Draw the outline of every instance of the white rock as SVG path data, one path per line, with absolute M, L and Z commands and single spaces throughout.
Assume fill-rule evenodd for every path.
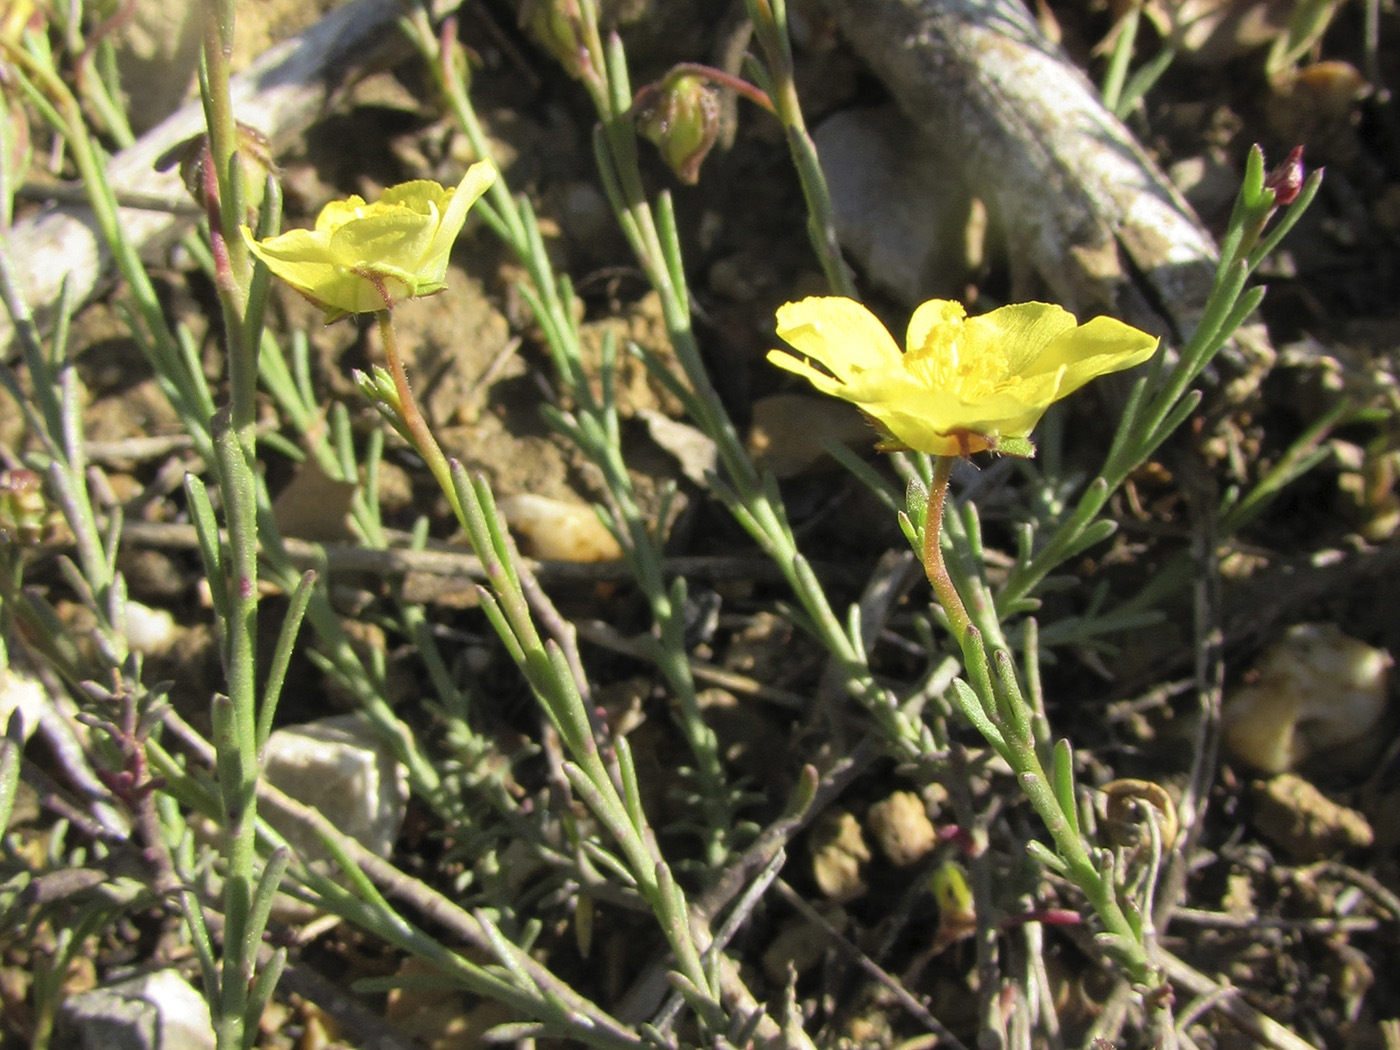
M 268 737 L 264 774 L 267 781 L 298 801 L 315 808 L 335 826 L 380 857 L 389 857 L 402 824 L 409 795 L 407 771 L 361 715 L 346 715 L 279 729 Z M 282 824 L 269 812 L 268 819 L 305 860 L 329 862 L 317 839 L 298 826 Z
M 35 678 L 19 671 L 12 666 L 0 671 L 0 733 L 4 732 L 12 714 L 17 710 L 21 713 L 24 740 L 29 741 L 45 711 L 50 705 L 50 700 L 42 684 Z
M 169 969 L 67 997 L 60 1006 L 57 1037 L 53 1045 L 79 1050 L 212 1050 L 217 1045 L 208 1007 L 202 996 L 174 970 Z
M 498 508 L 511 529 L 517 533 L 527 555 L 547 561 L 590 562 L 616 560 L 623 555 L 614 535 L 603 525 L 592 507 L 581 503 L 573 503 L 529 493 L 521 493 L 498 500 Z
M 126 637 L 131 648 L 146 655 L 160 654 L 167 651 L 176 639 L 177 627 L 173 616 L 167 609 L 155 609 L 129 599 L 126 605 Z
M 971 195 L 959 177 L 960 166 L 938 157 L 934 146 L 894 106 L 841 110 L 816 127 L 814 137 L 831 194 L 838 238 L 871 282 L 909 306 L 936 295 L 955 296 L 967 278 L 966 239 L 971 213 Z
M 1222 711 L 1226 742 L 1235 756 L 1268 773 L 1282 773 L 1323 754 L 1337 770 L 1355 770 L 1364 766 L 1386 740 L 1377 731 L 1388 705 L 1387 678 L 1393 661 L 1386 652 L 1349 637 L 1333 624 L 1300 624 L 1288 629 L 1281 639 L 1264 652 L 1246 682 L 1229 696 Z
M 191 86 L 199 59 L 201 21 L 198 4 L 174 4 L 159 0 L 137 0 L 117 36 L 117 57 L 123 90 L 131 101 L 130 117 L 134 130 L 140 133 L 154 126 L 180 106 Z
M 638 410 L 637 415 L 645 421 L 653 441 L 676 459 L 684 475 L 690 480 L 703 488 L 708 488 L 710 475 L 717 471 L 718 453 L 716 442 L 695 427 L 670 418 L 660 411 L 645 408 Z

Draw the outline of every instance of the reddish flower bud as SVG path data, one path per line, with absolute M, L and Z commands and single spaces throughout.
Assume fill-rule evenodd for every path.
M 278 173 L 268 139 L 261 131 L 240 121 L 236 124 L 238 156 L 242 167 L 249 222 L 255 222 L 265 196 L 267 175 Z M 168 150 L 157 159 L 155 166 L 158 171 L 165 171 L 177 164 L 186 189 L 203 210 L 209 208 L 208 182 L 206 178 L 206 165 L 209 155 L 208 135 L 202 134 L 187 139 Z
M 720 119 L 718 94 L 705 79 L 695 73 L 673 71 L 660 82 L 646 86 L 637 95 L 633 109 L 639 133 L 657 145 L 664 159 L 682 182 L 693 185 L 698 179 L 700 166 L 718 137 Z
M 1275 205 L 1281 207 L 1290 205 L 1297 197 L 1304 182 L 1303 146 L 1299 145 L 1293 148 L 1283 162 L 1266 175 L 1264 183 L 1266 189 L 1273 191 Z

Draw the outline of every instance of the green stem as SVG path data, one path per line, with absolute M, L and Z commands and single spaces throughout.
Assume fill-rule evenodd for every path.
M 478 493 L 469 505 L 459 490 L 474 491 L 470 483 L 461 485 L 417 406 L 403 365 L 389 308 L 376 314 L 397 401 L 399 422 L 452 504 L 455 514 L 471 536 L 473 546 L 486 567 L 503 617 L 497 627 L 504 641 L 515 646 L 526 677 L 571 746 L 580 774 L 570 778 L 576 791 L 588 799 L 596 815 L 606 823 L 627 858 L 641 893 L 659 917 L 672 902 L 663 899 L 658 873 L 669 873 L 649 831 L 634 824 L 599 751 L 578 690 L 561 659 L 556 660 L 540 638 L 515 574 L 506 562 L 505 539 L 494 535 L 495 522 L 487 516 L 492 513 Z M 688 979 L 701 989 L 710 987 L 686 926 L 668 929 L 677 958 Z
M 241 189 L 241 171 L 238 164 L 238 136 L 229 87 L 230 73 L 229 66 L 232 26 L 226 0 L 206 0 L 204 5 L 203 96 L 209 136 L 209 151 L 218 184 L 220 225 L 226 238 L 230 269 L 235 286 L 246 291 L 251 273 L 251 263 L 246 245 L 236 232 L 245 219 L 244 210 L 246 195 Z
M 1115 28 L 1117 34 L 1101 92 L 1104 107 L 1121 118 L 1125 114 L 1120 110 L 1123 88 L 1132 56 L 1141 15 L 1141 5 L 1134 3 L 1122 17 Z
M 836 228 L 834 207 L 814 143 L 807 129 L 797 91 L 784 3 L 772 4 L 767 0 L 748 0 L 750 17 L 761 47 L 767 59 L 768 75 L 772 82 L 771 101 L 787 134 L 789 149 L 798 174 L 809 216 L 809 235 L 828 283 L 835 293 L 858 300 L 852 274 L 842 255 Z
M 216 1024 L 219 1050 L 243 1050 L 249 1036 L 250 991 L 254 986 L 260 930 L 254 909 L 257 803 L 260 755 L 256 644 L 259 534 L 256 422 L 258 335 L 245 325 L 252 265 L 238 228 L 244 217 L 245 201 L 237 152 L 237 133 L 229 87 L 228 61 L 232 40 L 231 6 L 224 0 L 205 0 L 203 11 L 202 96 L 209 136 L 206 178 L 210 234 L 225 331 L 230 397 L 228 415 L 215 419 L 214 440 L 230 545 L 229 613 L 225 640 L 229 733 L 221 735 L 220 748 L 233 752 L 224 767 L 238 773 L 233 783 L 220 778 L 225 814 L 227 873 L 224 902 L 225 932 Z
M 1049 831 L 1059 857 L 1066 865 L 1068 877 L 1085 896 L 1092 910 L 1103 924 L 1113 950 L 1137 984 L 1148 985 L 1159 983 L 1154 977 L 1154 967 L 1143 943 L 1143 930 L 1132 923 L 1123 909 L 1112 879 L 1101 872 L 1061 808 L 1037 755 L 1032 738 L 1014 739 L 1008 734 L 1009 761 L 1015 771 L 1022 790 Z
M 611 381 L 611 355 L 604 352 L 602 398 L 593 396 L 581 360 L 578 331 L 548 257 L 540 243 L 528 201 L 514 204 L 503 177 L 491 185 L 495 216 L 493 226 L 527 270 L 531 282 L 524 295 L 544 333 L 561 383 L 574 390 L 578 405 L 572 414 L 549 412 L 550 420 L 597 465 L 613 498 L 624 554 L 649 602 L 658 633 L 651 654 L 675 698 L 675 716 L 694 754 L 706 827 L 706 865 L 719 871 L 728 855 L 733 824 L 732 802 L 715 736 L 703 717 L 684 642 L 684 592 L 667 586 L 659 546 L 648 525 L 622 455 Z M 408 30 L 427 60 L 474 148 L 484 155 L 488 149 L 449 49 L 451 36 L 434 37 L 422 11 L 411 18 Z
M 255 957 L 248 952 L 244 937 L 254 878 L 258 770 L 256 661 L 258 548 L 257 511 L 257 484 L 254 465 L 236 432 L 216 423 L 215 446 L 227 521 L 230 551 L 229 608 L 224 645 L 228 697 L 214 703 L 227 706 L 221 715 L 216 711 L 215 722 L 224 721 L 226 731 L 215 736 L 221 756 L 220 788 L 224 806 L 227 872 L 224 893 L 226 932 L 216 1023 L 220 1050 L 242 1050 L 248 987 L 254 975 Z
M 605 52 L 598 33 L 592 0 L 581 0 L 584 39 L 591 56 L 601 56 L 606 79 L 583 78 L 600 116 L 601 130 L 594 140 L 600 173 L 622 230 L 660 300 L 666 329 L 691 389 L 674 386 L 697 426 L 714 440 L 730 487 L 725 499 L 740 522 L 781 569 L 809 617 L 819 638 L 844 669 L 853 695 L 874 714 L 888 738 L 903 756 L 913 758 L 933 746 L 926 727 L 906 717 L 889 693 L 876 683 L 864 658 L 832 610 L 828 596 L 798 550 L 779 497 L 765 485 L 714 388 L 691 325 L 685 273 L 671 207 L 663 195 L 659 209 L 661 228 L 646 198 L 637 162 L 635 129 L 625 113 L 630 103 L 625 53 L 615 36 Z M 788 100 L 790 120 L 801 121 L 794 90 Z M 821 225 L 831 232 L 830 209 L 820 209 Z M 838 255 L 823 255 L 830 268 L 840 261 Z M 779 54 L 786 54 L 785 39 L 776 42 Z M 850 288 L 834 276 L 834 287 Z M 820 186 L 820 168 L 811 171 Z
M 1118 900 L 1116 885 L 1099 870 L 1075 825 L 1063 809 L 1042 766 L 1036 746 L 1035 713 L 1016 683 L 1014 664 L 995 635 L 992 673 L 981 630 L 974 628 L 958 588 L 951 577 L 941 547 L 947 491 L 955 456 L 935 457 L 924 524 L 923 559 L 926 574 L 948 618 L 950 628 L 964 653 L 964 661 L 985 720 L 975 720 L 1014 771 L 1022 790 L 1048 830 L 1070 878 L 1082 892 L 1110 936 L 1114 950 L 1137 982 L 1148 983 L 1153 969 L 1139 930 L 1131 923 Z

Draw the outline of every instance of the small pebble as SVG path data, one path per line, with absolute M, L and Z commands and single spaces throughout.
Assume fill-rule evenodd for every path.
M 1357 770 L 1369 763 L 1384 740 L 1376 730 L 1385 715 L 1388 701 L 1387 676 L 1393 662 L 1388 653 L 1349 637 L 1333 624 L 1300 624 L 1291 628 L 1261 656 L 1247 680 L 1226 699 L 1223 716 L 1227 746 L 1237 758 L 1265 772 L 1278 773 L 1295 769 L 1310 759 L 1325 755 L 1335 770 Z
M 409 792 L 407 772 L 363 716 L 350 714 L 277 729 L 267 740 L 264 774 L 268 782 L 298 801 L 317 809 L 341 831 L 381 858 L 389 856 L 405 816 Z M 275 815 L 268 818 L 305 859 L 322 860 L 326 855 L 317 838 L 293 822 L 279 822 Z
M 4 732 L 13 713 L 19 710 L 24 740 L 27 741 L 33 734 L 45 710 L 51 703 L 43 686 L 37 679 L 22 673 L 12 666 L 0 672 L 0 732 Z
M 898 791 L 870 807 L 867 817 L 870 830 L 883 854 L 897 867 L 907 867 L 916 863 L 932 850 L 937 840 L 936 831 L 919 796 L 909 791 Z
M 1368 848 L 1374 842 L 1374 831 L 1364 816 L 1355 810 L 1332 801 L 1311 783 L 1290 772 L 1254 784 L 1253 793 L 1256 806 L 1254 822 L 1261 836 L 1285 850 L 1294 862 L 1305 863 L 1336 857 L 1349 850 Z
M 215 1036 L 206 1000 L 174 969 L 164 969 L 129 980 L 64 997 L 58 1012 L 55 1046 L 83 1048 L 98 1047 L 115 1050 L 215 1050 Z
M 851 900 L 863 894 L 867 889 L 861 877 L 861 867 L 872 858 L 864 840 L 859 823 L 853 815 L 847 812 L 824 815 L 813 830 L 811 843 L 814 877 L 819 888 L 827 898 L 837 901 Z
M 155 609 L 129 599 L 126 611 L 126 638 L 132 649 L 147 655 L 158 655 L 169 650 L 176 638 L 178 631 L 173 615 L 167 609 Z
M 498 500 L 498 506 L 507 523 L 517 534 L 527 555 L 544 561 L 593 562 L 615 560 L 622 556 L 621 549 L 612 533 L 605 527 L 592 507 L 581 503 L 573 503 L 528 493 L 523 493 Z

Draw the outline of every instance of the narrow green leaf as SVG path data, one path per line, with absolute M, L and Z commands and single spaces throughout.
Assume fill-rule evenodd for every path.
M 1052 786 L 1057 800 L 1075 838 L 1082 838 L 1078 815 L 1078 805 L 1073 766 L 1073 754 L 1068 740 L 1063 738 L 1055 742 L 1053 754 Z
M 296 639 L 316 582 L 316 573 L 309 569 L 300 578 L 296 588 L 291 595 L 286 614 L 282 623 L 270 665 L 258 716 L 257 749 L 260 757 L 270 733 L 288 667 L 295 649 Z

